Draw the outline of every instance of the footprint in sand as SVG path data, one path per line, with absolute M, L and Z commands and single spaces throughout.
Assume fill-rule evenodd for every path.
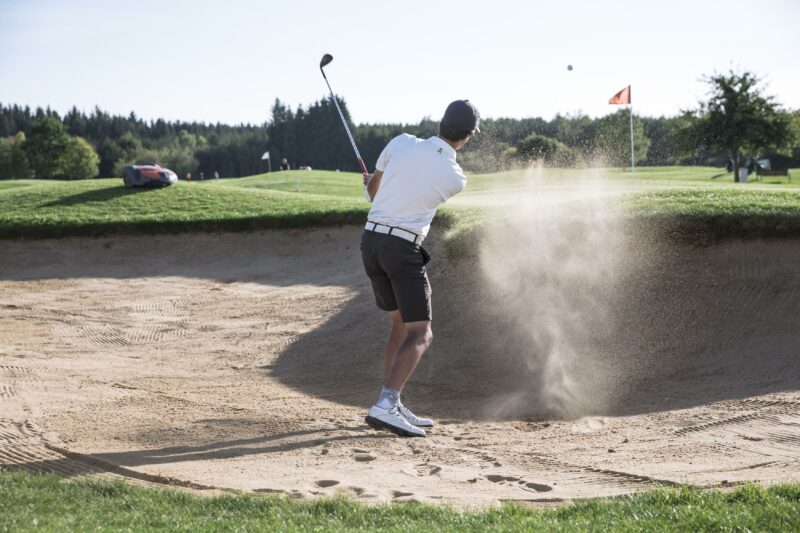
M 432 476 L 437 474 L 442 471 L 442 467 L 428 463 L 423 463 L 415 465 L 413 468 L 404 469 L 403 472 L 405 474 L 417 477 L 421 477 Z
M 353 457 L 355 461 L 360 462 L 369 462 L 377 459 L 377 456 L 373 454 L 368 450 L 360 449 L 353 449 Z
M 551 486 L 543 484 L 528 482 L 520 478 L 511 476 L 493 475 L 487 475 L 486 478 L 490 481 L 499 485 L 512 486 L 531 492 L 548 492 L 553 490 Z
M 10 399 L 18 394 L 16 389 L 10 385 L 0 384 L 0 399 Z
M 334 486 L 339 484 L 340 482 L 336 480 L 320 480 L 316 482 L 316 485 L 322 488 L 326 488 Z

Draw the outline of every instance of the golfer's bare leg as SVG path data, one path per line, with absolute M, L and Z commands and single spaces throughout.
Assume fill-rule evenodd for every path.
M 413 372 L 420 359 L 432 341 L 431 321 L 405 322 L 406 334 L 395 355 L 391 370 L 385 386 L 396 391 L 401 391 L 406 382 Z
M 387 386 L 388 381 L 395 357 L 401 344 L 405 338 L 406 334 L 406 330 L 399 310 L 388 311 L 388 313 L 392 323 L 391 330 L 386 349 L 385 354 L 384 372 L 383 381 L 384 386 Z

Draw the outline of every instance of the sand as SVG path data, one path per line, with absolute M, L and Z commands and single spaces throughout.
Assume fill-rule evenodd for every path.
M 661 484 L 686 483 L 705 488 L 752 482 L 800 481 L 800 243 L 788 240 L 727 242 L 703 247 L 672 244 L 628 248 L 626 266 L 609 286 L 593 281 L 604 307 L 600 316 L 581 317 L 587 328 L 569 347 L 571 357 L 556 371 L 579 401 L 553 402 L 540 354 L 556 345 L 552 339 L 528 336 L 531 316 L 546 317 L 540 301 L 530 301 L 531 314 L 517 302 L 517 316 L 511 316 L 496 284 L 488 282 L 485 256 L 449 261 L 435 234 L 426 245 L 435 257 L 430 267 L 434 306 L 434 343 L 406 390 L 407 405 L 438 422 L 427 439 L 404 439 L 368 428 L 362 420 L 380 387 L 382 347 L 389 323 L 376 308 L 360 264 L 358 227 L 323 230 L 0 242 L 0 467 L 75 475 L 94 474 L 204 491 L 239 490 L 313 497 L 342 493 L 364 502 L 397 501 L 445 502 L 461 507 L 483 507 L 510 500 L 544 505 L 645 490 Z

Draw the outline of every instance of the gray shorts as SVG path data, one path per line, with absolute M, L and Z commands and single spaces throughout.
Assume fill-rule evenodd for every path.
M 431 299 L 431 290 L 425 266 L 431 258 L 421 245 L 410 242 L 398 237 L 365 230 L 362 235 L 361 246 L 363 264 L 371 282 L 377 306 L 384 311 L 393 311 L 399 309 L 404 322 L 428 321 L 432 320 Z

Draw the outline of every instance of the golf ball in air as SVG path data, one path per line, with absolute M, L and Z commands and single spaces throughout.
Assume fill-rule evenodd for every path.
M 570 71 L 574 70 L 573 69 L 573 67 L 571 64 L 567 66 L 567 70 Z

